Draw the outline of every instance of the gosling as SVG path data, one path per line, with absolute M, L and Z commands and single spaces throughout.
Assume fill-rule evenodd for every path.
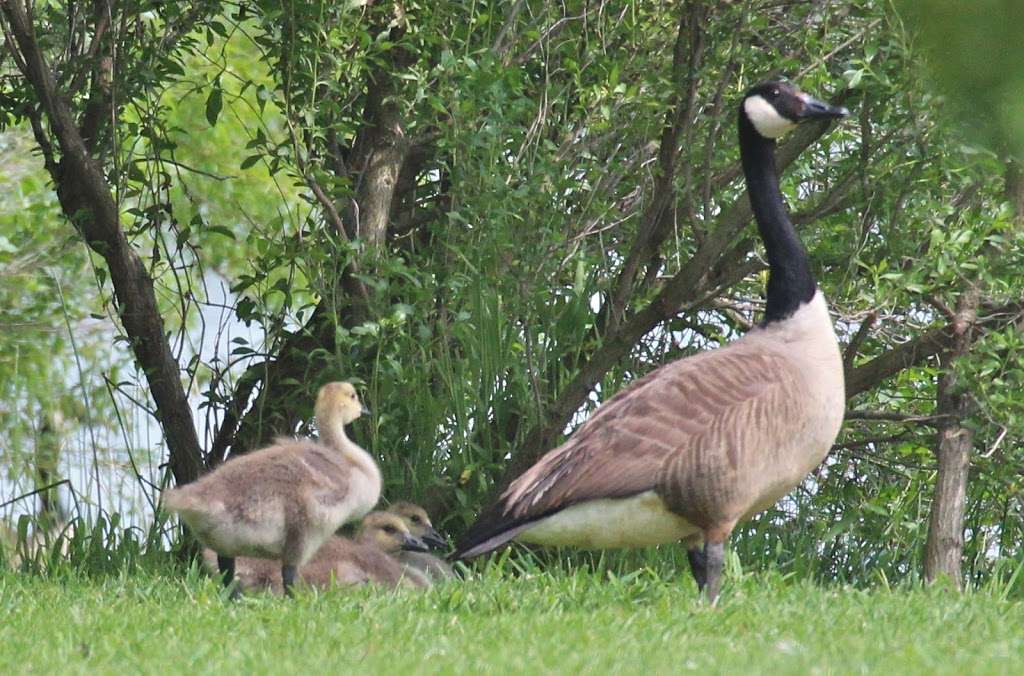
M 411 533 L 433 548 L 447 549 L 448 543 L 433 526 L 425 509 L 418 505 L 408 502 L 400 501 L 391 505 L 387 511 L 402 518 Z M 427 552 L 405 550 L 397 553 L 396 558 L 407 570 L 412 569 L 423 574 L 433 583 L 442 582 L 457 576 L 451 566 L 442 559 Z
M 347 438 L 344 427 L 366 412 L 350 382 L 334 382 L 320 387 L 314 411 L 320 434 L 319 442 L 308 439 L 278 441 L 271 446 L 231 460 L 195 482 L 164 493 L 164 509 L 178 513 L 204 545 L 216 552 L 225 587 L 233 583 L 237 555 L 279 560 L 283 591 L 290 596 L 298 568 L 310 559 L 341 525 L 366 515 L 379 500 L 382 484 L 381 473 L 371 455 Z
M 307 563 L 300 568 L 299 577 L 305 583 L 318 588 L 326 588 L 333 585 L 348 586 L 375 584 L 391 588 L 399 586 L 426 587 L 430 585 L 429 579 L 420 571 L 404 569 L 395 556 L 402 552 L 427 550 L 427 545 L 422 539 L 412 534 L 402 518 L 388 512 L 373 512 L 365 517 L 354 541 L 341 536 L 329 538 Z M 279 595 L 283 587 L 281 572 L 270 560 L 240 556 L 236 562 L 236 576 L 240 588 L 245 591 L 270 591 Z M 207 548 L 204 552 L 204 562 L 211 571 L 216 570 L 216 554 Z

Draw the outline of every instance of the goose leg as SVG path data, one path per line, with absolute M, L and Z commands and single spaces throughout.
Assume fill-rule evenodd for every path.
M 699 590 L 703 591 L 707 581 L 707 558 L 704 550 L 699 546 L 692 546 L 687 549 L 687 556 L 692 574 L 695 580 Z
M 235 581 L 235 557 L 220 556 L 218 553 L 217 558 L 218 569 L 222 576 L 222 581 L 225 588 L 230 589 L 230 600 L 237 600 L 240 595 L 240 591 Z
M 217 557 L 217 561 L 218 569 L 222 576 L 222 580 L 225 587 L 229 586 L 234 581 L 235 567 L 235 561 L 234 557 L 223 556 L 218 554 Z
M 282 565 L 281 569 L 282 583 L 285 595 L 290 598 L 294 596 L 292 588 L 296 580 L 298 565 L 304 561 L 305 538 L 301 529 L 294 525 L 286 526 L 285 540 L 281 560 Z
M 713 542 L 709 540 L 706 542 L 703 553 L 706 567 L 706 585 L 702 588 L 710 605 L 714 605 L 717 599 L 720 590 L 722 573 L 724 560 L 724 541 Z
M 294 597 L 293 586 L 295 582 L 297 569 L 295 565 L 287 564 L 283 564 L 281 568 L 282 582 L 285 595 L 290 598 Z

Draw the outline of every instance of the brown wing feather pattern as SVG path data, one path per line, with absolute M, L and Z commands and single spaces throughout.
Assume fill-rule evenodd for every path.
M 469 533 L 459 549 L 464 552 L 489 539 L 501 544 L 500 534 L 575 504 L 597 499 L 623 498 L 655 489 L 673 510 L 694 520 L 711 508 L 713 500 L 742 503 L 743 496 L 731 494 L 747 485 L 756 492 L 758 470 L 775 455 L 774 441 L 800 432 L 801 408 L 807 407 L 806 386 L 796 365 L 781 351 L 766 350 L 765 344 L 740 342 L 665 365 L 630 385 L 603 404 L 563 445 L 549 452 L 508 487 L 495 506 Z M 737 481 L 737 474 L 751 475 L 750 481 Z

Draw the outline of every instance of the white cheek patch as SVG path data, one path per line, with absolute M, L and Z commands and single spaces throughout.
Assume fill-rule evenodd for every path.
M 745 113 L 759 134 L 767 138 L 778 138 L 796 126 L 794 122 L 780 115 L 774 107 L 760 95 L 746 97 L 744 104 Z

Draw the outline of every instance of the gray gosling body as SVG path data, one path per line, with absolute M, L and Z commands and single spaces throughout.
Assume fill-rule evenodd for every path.
M 737 113 L 742 164 L 751 205 L 769 264 L 765 321 L 731 344 L 663 365 L 610 398 L 563 445 L 550 451 L 512 483 L 468 531 L 454 556 L 466 559 L 488 552 L 514 539 L 528 543 L 599 548 L 642 546 L 685 541 L 694 579 L 712 603 L 718 596 L 725 544 L 735 525 L 774 504 L 823 460 L 838 434 L 844 411 L 845 393 L 841 358 L 827 305 L 811 274 L 807 255 L 790 221 L 780 192 L 774 154 L 776 139 L 805 119 L 842 118 L 848 111 L 815 100 L 788 83 L 771 80 L 747 91 Z
M 324 385 L 319 391 L 314 411 L 321 439 L 279 440 L 271 446 L 231 460 L 193 483 L 164 492 L 163 509 L 178 513 L 204 545 L 217 553 L 227 586 L 234 576 L 234 557 L 243 556 L 279 560 L 284 591 L 289 592 L 298 568 L 308 561 L 342 524 L 365 516 L 379 500 L 382 482 L 380 472 L 371 455 L 347 438 L 343 427 L 357 418 L 364 410 L 351 383 L 337 382 Z
M 391 588 L 402 586 L 420 588 L 430 586 L 429 580 L 421 572 L 406 570 L 396 557 L 407 550 L 426 551 L 427 545 L 412 533 L 400 516 L 386 512 L 372 512 L 365 517 L 354 539 L 337 536 L 329 538 L 306 564 L 300 567 L 298 576 L 302 583 L 322 589 L 332 586 L 348 586 L 375 584 Z M 280 569 L 270 560 L 240 556 L 235 563 L 235 575 L 239 587 L 246 592 L 267 591 L 277 594 L 283 593 L 283 582 Z M 217 555 L 210 548 L 203 551 L 204 563 L 211 572 L 217 572 Z
M 434 527 L 425 509 L 413 503 L 402 501 L 391 504 L 387 511 L 402 518 L 412 534 L 424 541 L 430 547 L 448 549 L 448 543 Z M 433 583 L 442 582 L 456 577 L 454 570 L 446 561 L 428 552 L 410 551 L 401 551 L 395 556 L 406 569 L 413 569 L 422 573 Z

